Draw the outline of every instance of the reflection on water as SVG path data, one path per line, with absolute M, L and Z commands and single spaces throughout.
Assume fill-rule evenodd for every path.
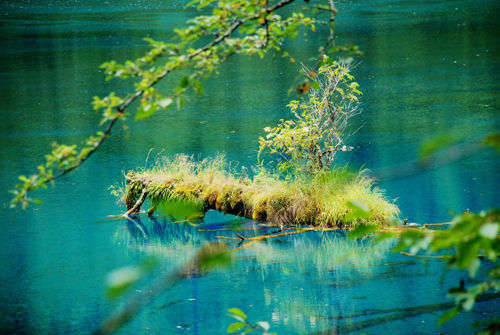
M 166 324 L 182 323 L 183 327 L 193 330 L 200 317 L 208 321 L 214 334 L 224 330 L 226 320 L 221 316 L 228 307 L 242 307 L 252 317 L 271 321 L 273 329 L 282 333 L 303 333 L 327 331 L 350 332 L 367 328 L 376 332 L 377 327 L 399 329 L 399 319 L 417 325 L 422 331 L 435 329 L 439 312 L 451 307 L 453 302 L 444 302 L 445 287 L 453 286 L 459 278 L 456 274 L 445 276 L 445 264 L 438 259 L 416 258 L 391 253 L 393 241 L 374 243 L 372 239 L 351 240 L 341 231 L 318 232 L 314 231 L 268 239 L 240 248 L 244 244 L 236 238 L 236 234 L 252 237 L 271 233 L 275 228 L 264 227 L 251 221 L 236 219 L 213 212 L 208 212 L 206 223 L 195 225 L 188 223 L 176 223 L 167 218 L 155 217 L 134 217 L 125 221 L 116 229 L 115 242 L 134 250 L 139 250 L 145 255 L 155 255 L 165 264 L 178 267 L 186 261 L 203 245 L 210 241 L 219 240 L 229 241 L 229 248 L 235 248 L 233 266 L 204 277 L 191 279 L 161 297 L 160 302 L 148 308 L 147 316 L 152 317 L 166 308 L 173 314 L 185 309 L 187 305 L 200 310 L 201 315 L 182 314 L 182 318 L 169 317 Z M 205 309 L 204 304 L 215 304 L 206 295 L 216 299 L 217 311 Z M 192 296 L 186 288 L 193 286 L 198 288 Z M 425 328 L 417 323 L 428 322 Z M 433 294 L 442 291 L 441 298 Z

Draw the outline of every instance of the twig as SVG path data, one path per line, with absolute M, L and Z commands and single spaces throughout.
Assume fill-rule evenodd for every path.
M 314 7 L 321 10 L 325 10 L 330 12 L 330 18 L 328 23 L 329 27 L 329 36 L 325 45 L 321 47 L 320 51 L 322 56 L 327 54 L 327 50 L 331 45 L 335 45 L 335 27 L 334 29 L 335 18 L 337 14 L 337 11 L 333 0 L 328 0 L 328 7 L 324 6 L 316 6 Z M 322 57 L 320 57 L 319 61 L 321 61 Z
M 130 214 L 135 213 L 138 211 L 146 199 L 148 192 L 147 193 L 147 188 L 144 188 L 139 198 L 136 202 L 133 207 L 128 210 L 125 214 L 123 214 L 124 217 L 128 217 Z
M 268 0 L 265 0 L 265 5 L 264 3 L 265 9 L 265 14 L 266 12 L 264 19 L 264 23 L 266 32 L 266 36 L 263 48 L 265 49 L 267 47 L 269 40 L 269 26 L 267 18 L 268 10 Z
M 406 256 L 410 256 L 420 258 L 432 258 L 447 259 L 451 257 L 450 255 L 419 255 L 411 253 L 405 252 L 401 252 L 399 253 Z

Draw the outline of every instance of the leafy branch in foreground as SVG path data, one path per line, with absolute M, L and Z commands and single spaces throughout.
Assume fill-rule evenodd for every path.
M 124 96 L 118 96 L 112 92 L 107 97 L 94 97 L 93 108 L 102 114 L 101 126 L 106 124 L 105 130 L 87 139 L 83 145 L 74 145 L 56 144 L 44 163 L 38 166 L 38 171 L 29 177 L 21 176 L 20 182 L 13 191 L 14 197 L 11 202 L 12 208 L 20 205 L 24 208 L 36 201 L 28 196 L 31 191 L 41 188 L 79 167 L 98 149 L 109 135 L 118 120 L 124 120 L 133 113 L 128 111 L 132 103 L 139 99 L 139 105 L 134 115 L 136 121 L 149 117 L 158 111 L 167 109 L 175 102 L 178 108 L 183 107 L 187 92 L 203 93 L 202 80 L 213 74 L 221 63 L 233 55 L 258 55 L 262 57 L 270 51 L 278 52 L 284 57 L 294 60 L 286 51 L 282 50 L 282 45 L 286 38 L 293 39 L 298 36 L 301 26 L 316 32 L 317 24 L 327 24 L 331 34 L 327 43 L 328 47 L 333 44 L 333 28 L 336 11 L 333 1 L 329 0 L 326 6 L 309 5 L 297 12 L 278 14 L 280 9 L 293 3 L 296 0 L 282 0 L 273 4 L 267 0 L 193 0 L 187 6 L 197 6 L 198 10 L 211 8 L 211 14 L 198 16 L 188 21 L 188 27 L 175 30 L 177 43 L 168 43 L 151 39 L 145 39 L 151 45 L 145 55 L 133 61 L 129 60 L 122 64 L 112 61 L 104 63 L 102 67 L 108 80 L 114 78 L 128 80 L 133 86 L 132 92 Z M 188 69 L 190 73 L 183 76 L 175 87 L 160 90 L 155 86 L 172 72 L 181 72 Z M 321 20 L 321 13 L 330 13 L 330 20 L 326 22 Z M 337 50 L 333 47 L 329 49 L 322 47 L 321 54 Z M 304 15 L 309 10 L 316 18 Z
M 396 251 L 408 250 L 413 254 L 422 251 L 436 252 L 450 252 L 449 266 L 461 270 L 466 270 L 470 278 L 475 278 L 481 264 L 487 268 L 484 279 L 474 286 L 467 288 L 462 284 L 458 287 L 449 290 L 448 295 L 454 298 L 456 304 L 453 309 L 442 315 L 440 323 L 447 321 L 461 311 L 467 311 L 471 310 L 478 296 L 488 292 L 500 292 L 500 265 L 496 262 L 500 254 L 500 247 L 499 226 L 500 210 L 494 209 L 489 211 L 484 211 L 477 214 L 473 213 L 465 213 L 454 218 L 449 229 L 443 230 L 421 230 L 409 229 L 400 236 Z
M 449 225 L 449 229 L 441 230 L 422 229 L 408 227 L 398 237 L 398 242 L 394 249 L 395 252 L 409 250 L 412 256 L 422 251 L 429 253 L 444 253 L 443 258 L 447 258 L 449 267 L 467 271 L 469 277 L 479 282 L 472 287 L 465 287 L 465 281 L 461 281 L 459 287 L 450 288 L 447 295 L 455 299 L 455 306 L 441 316 L 439 322 L 443 323 L 451 319 L 462 311 L 471 311 L 476 301 L 488 294 L 498 294 L 500 290 L 500 266 L 497 261 L 500 254 L 500 245 L 499 226 L 500 210 L 493 209 L 476 213 L 466 213 L 456 216 Z M 396 236 L 391 232 L 379 232 L 379 227 L 375 225 L 359 226 L 348 234 L 350 238 L 358 238 L 377 233 L 375 240 L 379 241 Z M 370 211 L 362 209 L 362 205 L 357 207 L 356 215 L 363 217 L 370 217 Z M 476 276 L 481 268 L 483 272 L 480 276 Z M 496 323 L 492 323 L 487 327 L 496 327 Z
M 465 281 L 461 281 L 459 287 L 451 288 L 447 294 L 455 299 L 455 306 L 441 316 L 439 322 L 444 323 L 463 311 L 471 311 L 476 301 L 480 301 L 489 295 L 498 295 L 500 290 L 500 266 L 497 261 L 500 254 L 500 211 L 497 207 L 490 210 L 477 213 L 465 213 L 454 217 L 447 229 L 441 230 L 422 229 L 415 227 L 404 227 L 394 251 L 409 250 L 412 256 L 419 252 L 436 253 L 444 253 L 443 258 L 447 258 L 449 267 L 467 271 L 469 277 L 477 282 L 473 287 L 465 287 Z M 451 146 L 455 141 L 449 134 L 440 136 L 423 143 L 420 150 L 420 160 L 416 163 L 408 164 L 383 174 L 379 174 L 379 178 L 383 180 L 389 180 L 395 177 L 409 176 L 433 167 L 447 164 L 477 152 L 485 147 L 493 147 L 499 152 L 500 145 L 500 137 L 498 133 L 491 133 L 479 143 L 458 144 Z M 379 241 L 394 237 L 395 233 L 388 231 L 380 231 L 380 227 L 373 225 L 359 225 L 349 233 L 349 238 L 360 238 L 375 234 L 375 240 Z M 356 206 L 353 216 L 363 218 L 370 217 L 371 213 L 363 204 L 351 202 L 351 206 Z M 486 327 L 481 333 L 492 334 L 499 330 L 498 314 L 494 316 L 498 319 L 487 322 Z

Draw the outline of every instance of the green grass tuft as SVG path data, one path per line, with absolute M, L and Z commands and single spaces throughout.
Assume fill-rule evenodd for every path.
M 302 175 L 284 180 L 277 175 L 261 169 L 251 179 L 243 172 L 236 171 L 223 156 L 218 156 L 214 159 L 207 159 L 197 162 L 187 155 L 179 155 L 171 159 L 164 158 L 154 169 L 128 173 L 129 183 L 123 198 L 130 204 L 146 186 L 149 198 L 155 207 L 164 200 L 189 201 L 205 211 L 212 209 L 261 221 L 265 221 L 281 225 L 308 225 L 349 228 L 358 223 L 388 224 L 392 218 L 400 214 L 397 206 L 385 198 L 382 191 L 374 186 L 374 181 L 367 175 L 366 171 L 354 172 L 345 167 L 320 172 L 311 177 Z M 346 220 L 352 211 L 348 203 L 354 201 L 360 202 L 369 209 L 369 217 Z

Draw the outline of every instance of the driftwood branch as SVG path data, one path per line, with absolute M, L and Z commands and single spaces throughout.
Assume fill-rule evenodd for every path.
M 128 217 L 131 214 L 139 212 L 140 209 L 145 200 L 146 200 L 148 192 L 147 193 L 147 188 L 144 188 L 139 198 L 134 205 L 130 209 L 129 208 L 125 214 L 123 214 L 124 217 Z

